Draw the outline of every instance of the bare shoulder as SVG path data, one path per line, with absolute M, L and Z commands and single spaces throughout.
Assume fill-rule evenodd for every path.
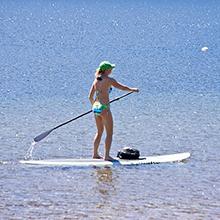
M 110 78 L 110 85 L 114 87 L 118 87 L 120 85 L 116 79 L 112 78 Z
M 112 84 L 116 82 L 117 82 L 114 78 L 110 77 L 108 77 L 110 83 Z

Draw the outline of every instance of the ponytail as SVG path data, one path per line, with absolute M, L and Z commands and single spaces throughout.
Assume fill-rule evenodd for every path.
M 102 74 L 105 72 L 98 69 L 95 73 L 95 78 L 99 80 L 102 80 Z

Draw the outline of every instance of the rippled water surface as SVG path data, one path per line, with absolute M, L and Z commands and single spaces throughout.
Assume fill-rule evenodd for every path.
M 175 1 L 171 0 L 163 1 L 100 1 L 22 1 L 0 0 L 0 7 L 0 144 L 0 219 L 220 219 L 220 174 L 219 170 L 220 146 L 220 32 L 220 1 Z M 164 164 L 106 168 L 101 169 L 91 168 L 76 168 L 30 167 L 17 163 L 28 153 L 33 137 L 59 124 L 89 110 L 90 106 L 87 96 L 97 65 L 103 60 L 109 60 L 117 65 L 112 75 L 121 82 L 140 89 L 140 93 L 131 95 L 111 105 L 114 118 L 114 137 L 111 154 L 116 155 L 118 149 L 128 145 L 138 148 L 143 156 L 191 151 L 191 158 L 184 163 Z M 62 158 L 86 158 L 91 157 L 93 137 L 96 131 L 92 114 L 88 115 L 53 132 L 41 142 L 34 146 L 32 155 L 33 159 Z M 112 98 L 124 94 L 113 88 Z M 208 47 L 208 51 L 202 52 L 201 47 Z M 104 140 L 102 140 L 101 151 L 103 153 Z

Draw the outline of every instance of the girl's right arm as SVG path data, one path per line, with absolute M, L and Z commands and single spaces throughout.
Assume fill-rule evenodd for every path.
M 115 79 L 111 78 L 111 82 L 112 86 L 121 90 L 127 91 L 138 92 L 139 92 L 139 89 L 136 88 L 132 88 L 122 84 L 116 81 Z

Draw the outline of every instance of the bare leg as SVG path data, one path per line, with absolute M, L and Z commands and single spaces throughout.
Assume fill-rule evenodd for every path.
M 98 116 L 95 116 L 95 119 L 97 128 L 97 132 L 94 139 L 94 145 L 93 158 L 99 159 L 103 158 L 99 155 L 98 150 L 101 139 L 104 128 L 102 120 L 102 117 Z
M 112 115 L 110 110 L 107 110 L 103 112 L 102 117 L 104 124 L 104 125 L 106 132 L 105 149 L 105 155 L 104 159 L 107 160 L 113 160 L 112 156 L 111 158 L 110 155 L 110 150 L 112 141 L 113 131 L 113 120 Z

